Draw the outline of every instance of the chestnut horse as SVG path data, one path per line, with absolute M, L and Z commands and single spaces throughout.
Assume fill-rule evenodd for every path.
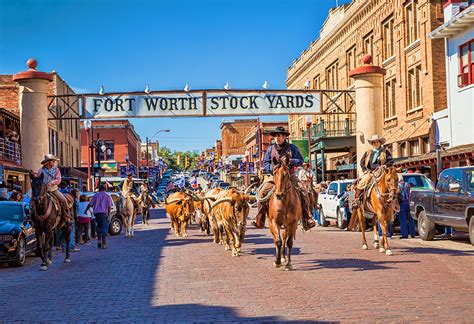
M 71 230 L 71 223 L 66 218 L 61 216 L 61 207 L 60 202 L 55 199 L 52 194 L 48 193 L 47 187 L 43 182 L 43 174 L 37 176 L 31 172 L 30 176 L 32 192 L 30 204 L 31 216 L 35 230 L 37 241 L 37 248 L 42 261 L 40 270 L 46 271 L 52 262 L 52 247 L 55 230 L 61 230 L 66 241 L 66 254 L 64 262 L 67 263 L 71 262 L 70 257 L 70 251 L 69 247 Z M 74 198 L 69 194 L 65 195 L 69 205 L 74 205 Z
M 389 222 L 393 221 L 393 211 L 398 212 L 400 208 L 398 202 L 398 175 L 395 167 L 382 166 L 374 171 L 374 183 L 372 187 L 369 183 L 370 192 L 366 200 L 364 192 L 363 203 L 357 208 L 353 210 L 353 216 L 350 222 L 349 227 L 350 231 L 354 228 L 357 221 L 362 234 L 362 249 L 366 250 L 368 247 L 365 235 L 365 218 L 364 211 L 374 214 L 373 219 L 374 241 L 374 248 L 378 248 L 380 252 L 389 255 L 393 254 L 389 246 L 387 238 L 387 227 Z M 377 223 L 381 224 L 382 238 L 379 246 L 378 238 Z
M 293 244 L 295 238 L 299 220 L 302 215 L 302 208 L 301 199 L 297 190 L 291 182 L 290 165 L 290 160 L 288 156 L 283 156 L 280 161 L 273 159 L 274 168 L 273 173 L 275 188 L 273 193 L 269 201 L 269 208 L 268 210 L 270 231 L 273 237 L 276 248 L 276 259 L 274 262 L 275 267 L 280 267 L 282 258 L 287 261 L 285 266 L 285 270 L 292 270 L 291 259 L 291 255 Z M 287 245 L 288 249 L 288 256 L 285 255 Z

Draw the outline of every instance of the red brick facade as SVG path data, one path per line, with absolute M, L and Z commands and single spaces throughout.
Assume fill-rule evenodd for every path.
M 245 120 L 225 121 L 221 123 L 220 127 L 222 131 L 222 155 L 224 159 L 231 155 L 245 155 L 245 146 L 244 139 L 250 131 L 252 129 L 257 125 L 257 119 L 247 119 Z
M 116 171 L 106 171 L 106 176 L 120 176 L 120 166 L 127 166 L 126 157 L 128 153 L 130 163 L 136 166 L 138 172 L 141 159 L 140 152 L 141 141 L 132 124 L 127 120 L 94 120 L 92 123 L 94 141 L 96 141 L 98 136 L 104 141 L 108 141 L 113 142 L 113 158 L 102 160 L 100 164 L 104 163 L 110 166 L 116 165 Z M 86 131 L 82 122 L 81 125 L 81 166 L 86 167 L 88 166 L 88 156 L 90 151 L 87 147 Z M 95 164 L 97 164 L 96 159 L 94 155 Z

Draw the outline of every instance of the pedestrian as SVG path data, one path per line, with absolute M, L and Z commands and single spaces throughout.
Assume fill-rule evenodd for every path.
M 87 207 L 89 204 L 86 200 L 86 196 L 81 194 L 80 199 L 78 206 L 78 227 L 76 240 L 78 244 L 82 244 L 89 245 L 90 243 L 90 231 L 91 219 L 93 212 L 91 208 L 86 212 Z M 83 239 L 84 236 L 84 241 Z
M 13 191 L 11 195 L 9 200 L 12 201 L 17 202 L 21 202 L 22 200 L 22 196 L 21 192 L 15 191 Z
M 399 173 L 399 194 L 398 201 L 400 206 L 400 210 L 397 215 L 399 220 L 401 235 L 401 239 L 407 239 L 409 234 L 414 239 L 416 235 L 414 221 L 410 214 L 409 205 L 410 198 L 411 192 L 410 184 L 404 181 L 403 176 Z
M 109 225 L 109 220 L 108 216 L 114 204 L 112 199 L 109 194 L 106 194 L 105 187 L 102 183 L 99 187 L 99 192 L 94 195 L 87 207 L 85 211 L 87 214 L 89 208 L 93 208 L 96 220 L 97 226 L 98 248 L 106 249 L 106 239 L 108 231 Z

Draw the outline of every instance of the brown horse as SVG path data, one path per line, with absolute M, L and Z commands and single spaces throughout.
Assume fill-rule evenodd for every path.
M 150 208 L 154 208 L 155 204 L 152 199 L 148 191 L 144 190 L 140 195 L 138 199 L 139 209 L 141 211 L 142 219 L 142 223 L 147 226 L 149 223 L 149 212 Z
M 30 204 L 31 216 L 35 230 L 36 235 L 38 252 L 42 261 L 40 270 L 46 271 L 52 262 L 52 247 L 54 235 L 54 230 L 61 229 L 66 241 L 66 254 L 64 262 L 67 263 L 71 262 L 69 245 L 70 241 L 71 227 L 71 222 L 67 219 L 69 216 L 69 210 L 66 215 L 61 215 L 61 206 L 59 201 L 56 201 L 52 194 L 48 193 L 47 187 L 43 182 L 43 174 L 37 176 L 31 172 L 30 176 L 32 191 L 32 195 Z M 74 198 L 69 194 L 65 195 L 69 205 L 74 205 Z
M 289 157 L 285 156 L 279 161 L 273 160 L 274 167 L 273 172 L 275 188 L 274 192 L 270 198 L 269 203 L 269 226 L 276 248 L 276 259 L 274 263 L 275 267 L 280 267 L 282 255 L 287 261 L 284 270 L 292 270 L 291 259 L 291 255 L 293 244 L 296 234 L 298 223 L 302 214 L 302 206 L 300 197 L 296 189 L 291 183 L 290 164 Z M 288 253 L 287 258 L 285 255 L 286 246 L 288 246 Z
M 373 214 L 374 248 L 378 248 L 381 253 L 385 252 L 387 256 L 393 254 L 389 246 L 387 238 L 387 226 L 389 222 L 393 220 L 393 211 L 398 212 L 400 208 L 398 202 L 398 175 L 395 167 L 380 166 L 374 173 L 374 183 L 372 187 L 369 183 L 370 192 L 368 196 L 359 207 L 354 210 L 349 227 L 350 231 L 354 228 L 357 221 L 362 234 L 362 249 L 366 250 L 368 247 L 365 235 L 365 219 L 364 210 Z M 381 242 L 379 248 L 377 225 L 378 222 L 381 226 L 382 234 Z

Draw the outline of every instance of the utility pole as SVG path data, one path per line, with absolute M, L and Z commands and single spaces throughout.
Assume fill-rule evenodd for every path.
M 147 176 L 147 180 L 149 177 L 149 164 L 148 145 L 149 140 L 147 136 L 146 139 L 146 162 Z

